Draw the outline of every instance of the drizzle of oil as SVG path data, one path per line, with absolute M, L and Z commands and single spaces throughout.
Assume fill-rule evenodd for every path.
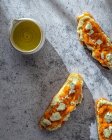
M 40 42 L 41 38 L 41 33 L 39 28 L 34 22 L 30 21 L 26 21 L 28 20 L 24 21 L 23 21 L 18 24 L 15 28 L 13 34 L 13 40 L 17 48 L 24 51 L 28 51 L 32 50 L 36 48 Z

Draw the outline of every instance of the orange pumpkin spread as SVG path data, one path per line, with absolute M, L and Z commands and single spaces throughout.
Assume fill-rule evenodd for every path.
M 102 98 L 96 101 L 96 114 L 97 118 L 98 128 L 99 139 L 102 140 L 112 140 L 112 102 L 109 101 L 105 99 Z
M 77 30 L 79 37 L 80 41 L 92 52 L 92 56 L 98 61 L 100 62 L 102 66 L 107 67 L 111 69 L 112 67 L 112 46 L 111 42 L 109 38 L 104 32 L 95 20 L 92 15 L 86 12 L 84 13 L 80 16 L 77 18 L 78 22 Z
M 83 97 L 82 92 L 83 81 L 82 77 L 78 74 L 71 73 L 73 74 L 70 74 L 67 80 L 64 84 L 60 90 L 53 98 L 50 104 L 46 110 L 39 123 L 40 127 L 45 129 L 51 131 L 58 129 L 64 122 L 68 120 L 68 116 L 69 117 L 71 112 L 76 109 L 76 106 L 81 103 Z

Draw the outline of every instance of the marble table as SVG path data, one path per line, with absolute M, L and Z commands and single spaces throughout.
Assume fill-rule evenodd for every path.
M 105 97 L 111 100 L 112 90 L 112 71 L 102 68 L 100 64 L 95 61 L 91 56 L 88 51 L 84 49 L 78 40 L 76 29 L 76 16 L 80 14 L 84 11 L 88 11 L 93 15 L 107 34 L 112 37 L 112 0 L 43 0 L 0 0 L 0 140 L 71 140 L 97 140 L 96 122 L 95 117 L 94 104 L 94 100 L 100 97 Z M 40 130 L 37 124 L 46 107 L 51 99 L 60 88 L 69 74 L 72 72 L 81 73 L 83 76 L 85 81 L 83 90 L 84 98 L 83 102 L 71 116 L 68 122 L 60 129 L 54 132 L 47 132 Z M 40 23 L 44 30 L 46 35 L 46 38 L 44 46 L 39 53 L 27 56 L 23 55 L 19 53 L 11 47 L 9 40 L 9 36 L 8 32 L 11 21 L 15 18 L 19 18 L 21 17 L 28 17 L 32 18 L 36 20 Z

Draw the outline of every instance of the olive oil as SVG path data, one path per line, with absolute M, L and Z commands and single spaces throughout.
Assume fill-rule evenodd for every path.
M 16 25 L 15 29 L 14 29 L 12 37 L 13 41 L 17 48 L 23 51 L 30 51 L 36 48 L 37 48 L 37 47 L 39 44 L 41 40 L 41 32 L 38 26 L 34 22 L 25 20 L 26 21 L 23 21 Z

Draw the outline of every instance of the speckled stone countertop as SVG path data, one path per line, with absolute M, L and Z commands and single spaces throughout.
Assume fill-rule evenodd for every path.
M 112 0 L 28 0 L 0 0 L 0 140 L 69 140 L 97 140 L 96 122 L 95 117 L 94 104 L 94 100 L 100 97 L 105 97 L 111 100 L 112 90 L 112 71 L 102 68 L 91 56 L 88 51 L 84 49 L 80 43 L 77 38 L 76 29 L 76 16 L 80 14 L 84 11 L 89 11 L 101 25 L 106 33 L 112 38 Z M 68 122 L 60 129 L 56 131 L 51 133 L 40 130 L 37 124 L 40 117 L 43 113 L 46 107 L 51 99 L 60 88 L 63 84 L 70 72 L 77 72 L 82 74 L 85 82 L 83 91 L 84 99 L 82 103 L 75 112 L 73 112 Z M 33 55 L 26 56 L 19 53 L 11 47 L 8 34 L 10 23 L 14 18 L 19 18 L 22 17 L 28 17 L 33 18 L 39 22 L 45 31 L 46 37 L 44 48 L 42 48 L 40 52 Z

